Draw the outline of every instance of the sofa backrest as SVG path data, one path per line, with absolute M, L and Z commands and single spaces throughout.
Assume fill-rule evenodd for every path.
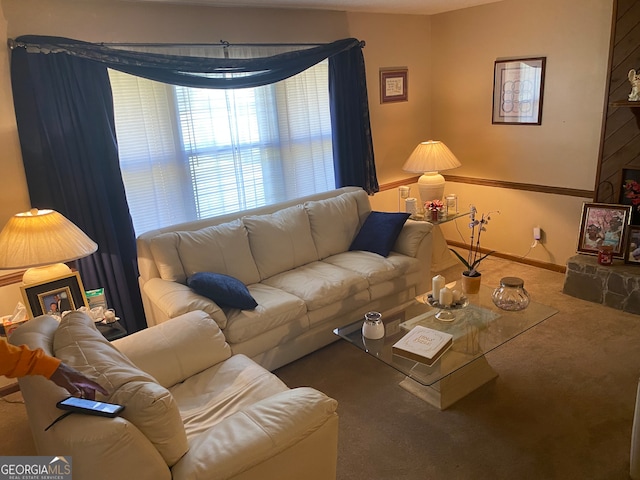
M 144 233 L 137 238 L 139 272 L 142 281 L 157 277 L 185 284 L 189 276 L 198 271 L 210 271 L 231 275 L 246 284 L 254 283 L 282 271 L 337 253 L 342 246 L 345 252 L 353 237 L 371 209 L 366 192 L 357 187 L 345 187 L 299 199 L 223 216 L 176 225 Z M 287 249 L 282 240 L 285 236 L 287 223 L 296 219 L 300 222 L 296 226 L 296 249 Z M 324 213 L 341 214 L 347 208 L 353 209 L 351 213 L 334 221 L 319 218 Z M 330 200 L 347 195 L 344 200 L 335 200 L 335 205 L 322 204 L 322 200 Z M 270 235 L 269 244 L 265 244 L 266 235 Z M 274 245 L 278 250 L 278 255 L 274 254 Z

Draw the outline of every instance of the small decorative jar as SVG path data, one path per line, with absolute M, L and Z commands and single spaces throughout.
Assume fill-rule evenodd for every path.
M 362 335 L 366 338 L 374 340 L 383 338 L 385 335 L 385 330 L 384 325 L 382 321 L 382 317 L 381 313 L 377 312 L 367 312 L 364 316 L 364 322 L 362 328 Z
M 598 264 L 603 265 L 611 265 L 613 261 L 613 247 L 609 245 L 604 245 L 599 247 L 598 252 Z
M 495 289 L 492 295 L 492 300 L 495 305 L 503 310 L 516 311 L 523 310 L 528 306 L 530 299 L 528 292 L 524 288 L 524 282 L 521 278 L 515 277 L 505 277 L 501 279 L 499 287 Z
M 455 194 L 448 194 L 445 198 L 445 207 L 448 215 L 454 215 L 458 213 L 457 202 L 457 195 Z

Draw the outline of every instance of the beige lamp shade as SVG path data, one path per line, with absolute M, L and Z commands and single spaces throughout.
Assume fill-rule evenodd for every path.
M 60 266 L 51 264 L 61 264 L 87 256 L 95 252 L 98 247 L 86 234 L 64 216 L 54 210 L 41 210 L 33 209 L 28 212 L 18 213 L 11 218 L 0 233 L 0 269 L 16 269 L 34 267 L 46 267 L 50 272 L 43 275 L 50 278 L 70 270 L 64 265 Z M 41 275 L 33 272 L 37 276 L 29 278 L 27 270 L 23 279 L 23 283 L 33 283 L 44 280 Z
M 418 181 L 418 186 L 422 202 L 434 200 L 441 200 L 444 194 L 445 181 L 443 176 L 437 172 L 456 168 L 461 166 L 460 162 L 446 145 L 440 141 L 428 140 L 430 141 L 420 143 L 414 150 L 403 166 L 403 170 L 409 172 L 422 174 Z

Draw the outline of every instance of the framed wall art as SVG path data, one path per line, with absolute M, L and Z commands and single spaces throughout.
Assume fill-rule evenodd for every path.
M 380 102 L 383 103 L 399 102 L 408 100 L 408 69 L 404 68 L 395 68 L 391 69 L 380 69 Z
M 508 124 L 537 125 L 541 124 L 546 57 L 529 58 L 495 61 L 494 70 L 493 111 L 492 124 Z
M 640 265 L 640 225 L 631 225 L 629 228 L 627 237 L 628 239 L 624 258 L 626 263 L 636 264 Z
M 88 307 L 88 305 L 81 280 L 78 271 L 73 273 L 44 282 L 21 286 L 21 290 L 25 305 L 31 318 L 45 314 L 51 314 L 60 316 L 63 311 L 76 310 L 83 306 Z
M 632 206 L 631 223 L 633 225 L 640 225 L 640 169 L 632 168 L 626 168 L 621 171 L 622 179 L 620 189 L 620 194 L 619 203 Z
M 612 246 L 612 253 L 614 258 L 624 258 L 624 254 L 625 236 L 627 232 L 631 216 L 631 206 L 597 203 L 585 203 L 583 206 L 579 238 L 577 251 L 588 254 L 597 254 L 600 246 Z

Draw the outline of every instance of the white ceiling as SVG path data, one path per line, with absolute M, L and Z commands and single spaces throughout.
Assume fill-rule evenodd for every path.
M 279 8 L 301 8 L 358 12 L 397 14 L 417 14 L 430 15 L 499 1 L 501 0 L 128 0 L 139 2 L 150 2 L 180 4 L 203 5 L 226 7 L 256 7 Z

